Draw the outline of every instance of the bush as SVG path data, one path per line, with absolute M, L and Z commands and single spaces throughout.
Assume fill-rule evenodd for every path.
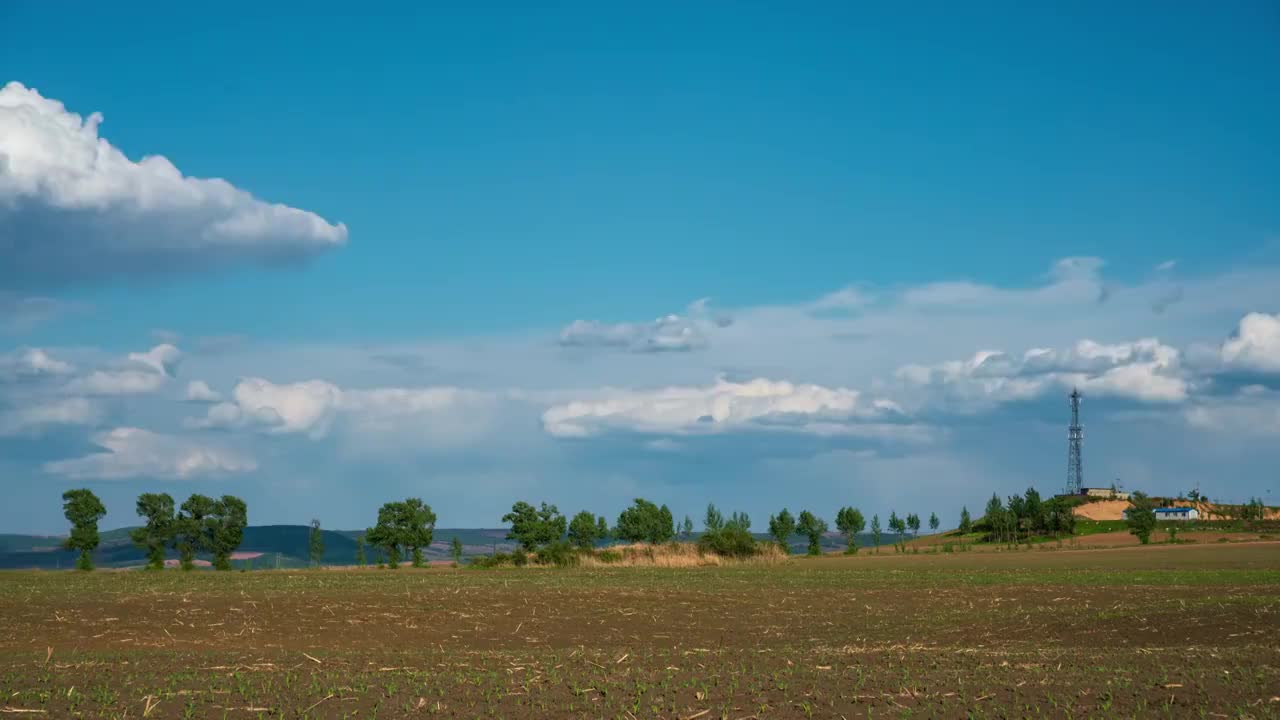
M 578 564 L 578 555 L 574 547 L 563 540 L 547 544 L 538 550 L 534 559 L 537 564 L 544 565 L 554 565 L 558 567 L 566 567 Z
M 698 540 L 698 548 L 703 552 L 713 553 L 724 557 L 739 558 L 751 557 L 759 552 L 756 541 L 746 529 L 737 524 L 725 524 L 721 529 L 704 533 Z
M 610 564 L 621 562 L 623 558 L 622 554 L 613 550 L 603 550 L 596 555 L 596 558 L 603 563 Z
M 523 567 L 527 565 L 529 561 L 529 558 L 527 553 L 523 547 L 517 547 L 511 555 L 512 563 L 517 567 Z

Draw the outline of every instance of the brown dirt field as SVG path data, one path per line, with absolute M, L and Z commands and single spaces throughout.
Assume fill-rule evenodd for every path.
M 830 556 L 770 567 L 588 570 L 465 570 L 214 573 L 0 573 L 0 707 L 55 717 L 239 718 L 467 717 L 755 718 L 905 716 L 1174 716 L 1277 717 L 1280 705 L 1280 543 L 1173 545 L 1086 551 Z

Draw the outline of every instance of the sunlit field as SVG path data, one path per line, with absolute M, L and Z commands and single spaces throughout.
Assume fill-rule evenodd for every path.
M 1280 707 L 1280 543 L 987 554 L 827 557 L 778 565 L 668 569 L 464 569 L 261 572 L 11 572 L 0 575 L 0 689 L 6 714 L 106 718 L 190 718 L 603 717 L 607 718 L 930 717 L 972 715 L 978 717 L 1276 717 Z

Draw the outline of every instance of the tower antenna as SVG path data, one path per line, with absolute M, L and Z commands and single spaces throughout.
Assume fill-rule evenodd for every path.
M 1071 403 L 1071 421 L 1068 434 L 1069 441 L 1066 491 L 1068 495 L 1077 495 L 1082 493 L 1084 488 L 1082 454 L 1083 431 L 1079 417 L 1081 394 L 1077 388 L 1073 388 L 1072 392 L 1069 396 Z

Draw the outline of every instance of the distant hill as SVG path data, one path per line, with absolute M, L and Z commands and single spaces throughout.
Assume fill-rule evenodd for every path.
M 308 565 L 309 525 L 267 525 L 247 527 L 234 566 L 246 568 L 303 567 Z M 14 534 L 0 534 L 0 569 L 45 569 L 72 568 L 77 554 L 60 548 L 64 537 Z M 451 560 L 449 544 L 455 536 L 463 543 L 464 558 L 511 551 L 515 545 L 506 538 L 507 529 L 460 529 L 436 528 L 432 545 L 424 553 L 428 560 Z M 129 540 L 130 527 L 102 531 L 100 545 L 94 556 L 97 566 L 119 568 L 143 565 L 146 555 Z M 352 565 L 356 563 L 357 539 L 364 530 L 322 530 L 325 548 L 323 565 Z M 844 538 L 833 533 L 824 536 L 821 543 L 825 552 L 844 548 Z M 790 545 L 793 553 L 804 553 L 807 545 L 803 538 L 795 536 Z M 382 556 L 376 548 L 366 547 L 366 557 L 369 563 L 376 563 Z M 871 535 L 859 535 L 859 545 L 865 547 L 872 545 Z M 887 532 L 882 538 L 882 545 L 891 545 L 895 537 Z M 755 533 L 757 540 L 768 541 L 768 535 Z M 177 558 L 172 550 L 167 557 Z

